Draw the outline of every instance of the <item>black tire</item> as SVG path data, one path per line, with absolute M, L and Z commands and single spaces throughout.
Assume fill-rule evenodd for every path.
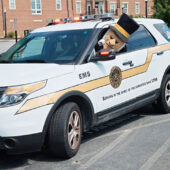
M 170 113 L 170 93 L 169 94 L 168 96 L 167 93 L 167 89 L 169 89 L 169 93 L 170 91 L 170 74 L 168 74 L 164 77 L 161 87 L 160 95 L 158 99 L 153 106 L 155 107 L 155 109 L 161 113 Z
M 61 158 L 70 158 L 72 157 L 78 152 L 81 141 L 82 133 L 82 119 L 80 110 L 77 104 L 72 102 L 67 102 L 69 103 L 64 104 L 57 109 L 51 120 L 48 135 L 48 150 L 55 156 Z M 74 117 L 76 119 L 78 119 L 79 116 L 79 122 L 78 120 L 76 124 L 76 120 L 73 121 Z M 78 130 L 78 127 L 80 127 L 80 131 L 75 129 L 76 125 Z M 72 137 L 73 136 L 74 136 L 72 140 L 68 140 L 72 138 Z

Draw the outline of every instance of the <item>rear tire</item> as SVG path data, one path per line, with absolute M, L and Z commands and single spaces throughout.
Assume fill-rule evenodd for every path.
M 156 104 L 153 105 L 157 111 L 158 111 L 162 113 L 170 113 L 170 74 L 169 74 L 165 76 L 162 83 L 161 88 L 161 90 L 160 95 L 156 103 Z
M 72 102 L 67 102 L 69 103 L 64 104 L 58 108 L 52 118 L 49 129 L 48 136 L 48 149 L 54 156 L 62 158 L 70 158 L 72 157 L 78 152 L 81 141 L 82 131 L 82 122 L 81 113 L 79 108 L 77 104 Z

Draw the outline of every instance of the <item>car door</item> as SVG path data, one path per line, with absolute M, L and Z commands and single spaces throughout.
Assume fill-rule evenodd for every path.
M 155 84 L 157 77 L 153 75 L 152 71 L 149 67 L 150 63 L 152 59 L 152 56 L 148 55 L 148 48 L 153 46 L 156 44 L 154 39 L 148 31 L 141 25 L 140 28 L 130 37 L 125 49 L 121 52 L 117 54 L 115 59 L 107 61 L 102 61 L 92 62 L 88 63 L 88 67 L 95 82 L 97 84 L 97 88 L 89 92 L 88 93 L 93 102 L 96 106 L 96 112 L 100 112 L 108 109 L 120 106 L 136 98 L 148 93 L 156 88 Z

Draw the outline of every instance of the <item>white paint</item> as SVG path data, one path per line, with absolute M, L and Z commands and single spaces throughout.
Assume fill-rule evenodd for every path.
M 145 63 L 147 55 L 147 49 L 143 49 L 127 53 L 123 53 L 116 56 L 116 59 L 108 61 L 98 62 L 91 62 L 80 65 L 69 65 L 49 64 L 45 63 L 39 64 L 1 64 L 0 79 L 0 87 L 5 86 L 9 86 L 27 84 L 43 80 L 47 80 L 46 86 L 42 89 L 29 95 L 22 103 L 14 106 L 4 108 L 0 108 L 1 119 L 0 120 L 0 136 L 6 135 L 7 136 L 22 135 L 42 132 L 42 128 L 45 122 L 45 118 L 49 112 L 50 107 L 46 109 L 46 106 L 23 113 L 20 115 L 14 116 L 16 112 L 20 109 L 26 100 L 46 94 L 52 93 L 94 80 L 109 75 L 110 71 L 113 66 L 119 66 L 122 71 L 130 69 L 130 66 L 123 66 L 122 63 L 131 60 L 133 61 L 135 67 L 142 65 Z M 115 89 L 110 85 L 93 90 L 86 93 L 93 105 L 95 113 L 133 99 L 151 91 L 159 88 L 162 80 L 163 74 L 170 62 L 170 51 L 165 51 L 163 55 L 159 56 L 154 54 L 150 65 L 146 73 L 140 74 L 136 76 L 123 80 L 119 88 Z M 88 29 L 89 28 L 93 29 L 96 24 L 99 23 L 97 27 L 98 28 L 108 27 L 109 24 L 113 24 L 117 22 L 117 20 L 113 21 L 104 22 L 98 21 L 93 21 L 74 23 L 62 24 L 41 28 L 32 32 L 43 32 L 67 30 Z M 101 97 L 110 95 L 135 86 L 144 82 L 151 80 L 153 78 L 158 78 L 158 82 L 149 85 L 145 87 L 142 87 L 128 93 L 115 98 L 103 101 Z M 137 22 L 146 26 L 155 37 L 160 44 L 164 44 L 165 40 L 161 37 L 153 26 L 153 23 L 162 23 L 162 20 L 154 20 L 138 19 Z M 125 138 L 129 134 L 125 133 L 125 135 L 121 136 L 118 140 L 111 144 L 104 152 L 107 153 L 109 149 L 114 147 Z M 89 71 L 91 76 L 83 79 L 79 79 L 79 74 L 83 73 Z M 101 157 L 103 153 L 100 154 L 90 161 L 92 162 L 86 165 L 89 166 Z
M 45 80 L 50 79 L 55 77 L 59 77 L 72 72 L 74 71 L 74 65 L 67 65 L 49 64 L 38 64 L 34 63 L 36 64 L 1 64 L 1 68 L 0 75 L 1 79 L 0 83 L 0 87 L 9 86 L 19 85 L 24 84 L 36 82 L 43 80 Z M 57 90 L 53 87 L 50 87 L 53 88 L 53 91 Z

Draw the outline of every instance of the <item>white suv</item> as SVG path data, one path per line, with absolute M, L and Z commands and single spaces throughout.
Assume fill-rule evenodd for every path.
M 0 57 L 0 131 L 0 149 L 5 150 L 9 153 L 14 154 L 41 150 L 42 146 L 46 146 L 55 156 L 69 158 L 75 155 L 79 148 L 81 142 L 82 132 L 87 130 L 93 126 L 105 121 L 109 120 L 150 103 L 155 103 L 162 112 L 170 112 L 170 31 L 163 21 L 154 19 L 134 19 L 140 26 L 138 30 L 130 37 L 125 47 L 118 53 L 111 53 L 106 50 L 97 52 L 98 41 L 105 35 L 110 25 L 114 25 L 118 20 L 112 20 L 107 18 L 102 20 L 94 20 L 83 22 L 70 23 L 53 25 L 34 30 L 30 35 L 21 40 Z

